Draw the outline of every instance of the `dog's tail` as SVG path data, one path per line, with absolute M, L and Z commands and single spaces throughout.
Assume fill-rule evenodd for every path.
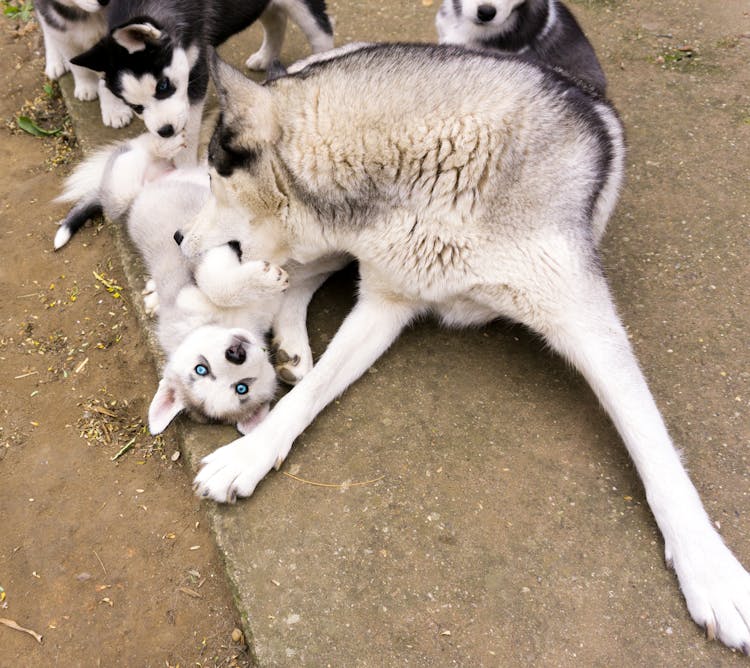
M 73 207 L 59 223 L 59 228 L 54 239 L 54 249 L 58 250 L 67 243 L 74 234 L 89 220 L 103 214 L 104 209 L 100 192 L 104 175 L 113 154 L 121 147 L 120 143 L 105 147 L 94 152 L 78 165 L 65 181 L 63 192 L 53 201 L 73 203 Z

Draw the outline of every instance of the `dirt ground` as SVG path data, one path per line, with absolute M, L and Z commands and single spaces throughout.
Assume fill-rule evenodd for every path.
M 0 107 L 0 202 L 3 210 L 2 243 L 5 250 L 0 268 L 0 517 L 0 618 L 9 619 L 44 636 L 40 645 L 32 636 L 0 624 L 0 666 L 225 666 L 247 664 L 245 648 L 231 639 L 238 620 L 220 560 L 181 459 L 171 461 L 177 445 L 168 438 L 155 440 L 145 434 L 142 421 L 157 381 L 155 366 L 133 312 L 132 301 L 141 297 L 125 288 L 123 271 L 106 228 L 56 255 L 52 250 L 53 225 L 65 208 L 49 204 L 76 154 L 73 138 L 36 138 L 15 128 L 14 119 L 21 114 L 34 117 L 41 128 L 56 129 L 61 126 L 65 109 L 46 92 L 40 34 L 34 23 L 20 23 L 0 17 L 0 50 L 3 62 Z

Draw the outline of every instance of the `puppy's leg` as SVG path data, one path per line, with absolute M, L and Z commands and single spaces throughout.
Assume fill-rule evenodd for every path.
M 273 1 L 259 18 L 264 30 L 263 42 L 260 49 L 246 60 L 245 66 L 252 70 L 266 70 L 273 61 L 279 58 L 286 30 L 287 14 Z
M 706 629 L 709 638 L 717 637 L 730 646 L 748 652 L 750 648 L 750 576 L 725 545 L 709 519 L 671 441 L 664 423 L 636 360 L 603 278 L 592 269 L 587 271 L 581 267 L 590 263 L 577 263 L 577 269 L 569 272 L 558 266 L 556 276 L 541 284 L 560 292 L 543 295 L 543 302 L 531 309 L 526 322 L 544 334 L 549 343 L 572 362 L 588 381 L 620 433 L 642 479 L 648 502 L 664 538 L 667 561 L 675 570 L 690 613 L 695 621 Z
M 319 53 L 333 49 L 333 32 L 330 20 L 325 11 L 325 4 L 320 0 L 273 0 L 282 7 L 291 18 L 302 30 L 310 44 L 311 49 L 313 53 Z
M 49 26 L 41 13 L 38 10 L 36 13 L 37 19 L 42 29 L 43 39 L 45 51 L 45 76 L 51 80 L 56 80 L 69 70 L 69 65 L 63 52 L 61 41 Z
M 288 277 L 284 269 L 263 261 L 249 261 L 241 264 L 234 249 L 228 243 L 208 250 L 200 259 L 194 273 L 197 286 L 215 305 L 222 307 L 236 307 L 245 305 L 259 298 L 283 292 L 288 287 Z
M 197 165 L 202 115 L 205 102 L 205 97 L 199 100 L 190 104 L 189 111 L 188 120 L 183 133 L 182 149 L 174 155 L 174 162 L 177 167 L 188 167 Z
M 74 79 L 74 98 L 84 101 L 94 100 L 98 97 L 99 83 L 100 78 L 98 73 L 86 68 L 70 64 L 70 69 Z
M 133 111 L 128 107 L 126 103 L 112 93 L 107 87 L 103 77 L 98 82 L 101 113 L 104 125 L 115 128 L 119 128 L 124 127 L 131 122 L 133 115 Z
M 306 325 L 307 309 L 313 295 L 332 273 L 344 267 L 351 259 L 347 256 L 334 256 L 303 265 L 288 267 L 290 277 L 289 288 L 282 298 L 282 302 L 273 324 L 273 338 L 272 343 L 275 350 L 276 362 L 276 371 L 279 378 L 287 384 L 294 385 L 312 369 L 313 365 L 312 351 L 310 349 Z
M 413 304 L 392 301 L 364 291 L 357 304 L 347 317 L 317 364 L 294 388 L 277 403 L 268 416 L 253 432 L 219 449 L 204 459 L 194 485 L 197 494 L 222 502 L 232 502 L 239 496 L 250 496 L 260 481 L 274 466 L 278 467 L 287 455 L 295 439 L 313 420 L 321 410 L 367 370 L 392 343 L 418 311 Z

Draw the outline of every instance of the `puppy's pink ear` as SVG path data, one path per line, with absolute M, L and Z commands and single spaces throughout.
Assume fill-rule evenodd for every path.
M 158 434 L 164 431 L 171 422 L 185 407 L 184 403 L 177 396 L 174 386 L 165 378 L 161 378 L 157 391 L 153 398 L 149 408 L 149 430 L 152 435 Z
M 268 414 L 270 409 L 270 403 L 265 403 L 260 406 L 252 415 L 238 422 L 236 426 L 239 432 L 244 435 L 248 433 L 258 425 Z

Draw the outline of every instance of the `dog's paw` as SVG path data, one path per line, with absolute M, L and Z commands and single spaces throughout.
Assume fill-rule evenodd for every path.
M 127 126 L 132 120 L 134 113 L 127 105 L 121 104 L 114 104 L 106 102 L 100 95 L 102 121 L 105 126 L 116 128 L 121 128 Z
M 159 297 L 156 288 L 156 284 L 153 279 L 149 279 L 146 283 L 143 291 L 142 292 L 145 313 L 152 318 L 158 314 L 159 306 Z
M 81 81 L 75 80 L 74 97 L 79 100 L 86 101 L 95 100 L 98 96 L 98 83 L 95 81 Z
M 70 70 L 70 64 L 61 56 L 58 57 L 46 62 L 45 71 L 45 76 L 49 79 L 54 81 L 58 79 L 68 71 Z
M 708 639 L 717 639 L 729 646 L 750 655 L 750 575 L 724 544 L 719 536 L 711 529 L 707 529 L 704 535 L 692 535 L 688 544 L 675 549 L 665 548 L 667 562 L 671 563 L 677 575 L 691 615 L 695 622 L 705 629 Z
M 297 384 L 313 367 L 313 359 L 306 335 L 303 342 L 293 341 L 287 338 L 282 339 L 274 338 L 272 343 L 274 356 L 274 365 L 278 378 L 285 383 L 291 385 Z
M 286 271 L 278 265 L 274 265 L 264 260 L 262 263 L 261 273 L 255 273 L 256 278 L 255 281 L 261 290 L 274 294 L 283 292 L 287 290 L 289 283 L 289 277 Z
M 218 449 L 201 461 L 201 468 L 194 481 L 193 487 L 196 494 L 203 498 L 208 498 L 221 503 L 234 503 L 238 497 L 248 497 L 253 493 L 257 485 L 274 466 L 279 456 L 275 450 L 262 443 L 257 443 L 255 436 L 259 428 L 252 433 Z
M 155 138 L 153 151 L 156 156 L 166 160 L 173 160 L 181 151 L 187 147 L 186 133 L 182 132 L 168 138 Z
M 246 60 L 245 65 L 248 69 L 255 71 L 267 70 L 271 63 L 271 55 L 262 49 L 253 54 Z

